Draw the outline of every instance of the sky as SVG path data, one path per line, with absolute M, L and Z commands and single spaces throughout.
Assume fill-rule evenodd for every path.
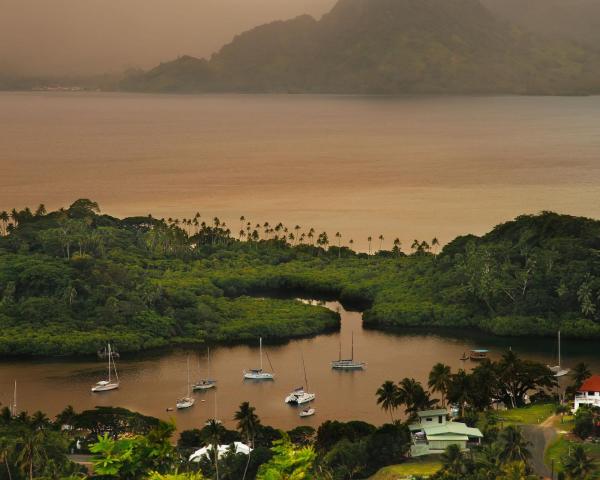
M 0 17 L 0 73 L 51 74 L 80 74 L 118 72 L 131 67 L 147 68 L 185 54 L 200 57 L 208 56 L 241 32 L 265 22 L 290 18 L 305 13 L 319 17 L 333 6 L 336 0 L 1 0 Z

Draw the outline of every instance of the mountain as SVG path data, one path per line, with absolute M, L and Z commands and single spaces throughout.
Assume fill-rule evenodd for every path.
M 580 43 L 588 47 L 598 49 L 600 45 L 600 0 L 482 0 L 483 4 L 496 15 L 532 32 L 547 36 L 559 37 Z
M 512 24 L 496 15 L 477 0 L 339 0 L 332 10 L 318 21 L 308 15 L 259 26 L 236 37 L 208 60 L 186 56 L 159 66 L 149 71 L 127 77 L 120 86 L 127 90 L 191 92 L 204 91 L 351 93 L 515 93 L 560 94 L 600 92 L 600 53 L 567 39 L 540 37 Z

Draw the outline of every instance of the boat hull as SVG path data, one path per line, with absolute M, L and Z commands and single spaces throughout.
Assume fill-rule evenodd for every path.
M 273 380 L 274 378 L 274 374 L 266 372 L 261 372 L 245 371 L 244 374 L 244 379 L 253 380 Z
M 91 391 L 95 393 L 109 391 L 114 390 L 119 388 L 119 383 L 109 383 L 105 385 L 96 385 L 91 388 Z
M 176 403 L 176 408 L 179 410 L 186 409 L 191 407 L 194 405 L 195 401 L 194 399 L 184 399 L 186 400 L 182 400 Z
M 200 383 L 192 385 L 192 390 L 197 391 L 199 391 L 208 390 L 216 387 L 216 382 L 209 382 L 207 383 Z
M 315 409 L 311 408 L 310 409 L 301 411 L 298 415 L 302 418 L 309 417 L 315 414 Z
M 360 370 L 364 369 L 365 365 L 364 363 L 360 362 L 343 362 L 335 361 L 331 363 L 331 367 L 332 369 L 341 370 Z

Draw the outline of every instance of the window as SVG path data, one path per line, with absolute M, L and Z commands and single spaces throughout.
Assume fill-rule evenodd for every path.
M 443 419 L 442 416 L 439 416 L 438 419 L 438 423 L 441 424 L 443 423 Z
M 431 417 L 427 417 L 426 420 L 427 422 L 431 422 L 433 419 Z

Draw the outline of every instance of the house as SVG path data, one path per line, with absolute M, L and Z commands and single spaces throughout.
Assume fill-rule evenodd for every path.
M 600 375 L 594 375 L 583 382 L 583 383 L 576 393 L 574 401 L 574 407 L 573 412 L 577 411 L 580 405 L 588 405 L 600 407 Z
M 425 455 L 443 453 L 449 445 L 457 445 L 463 450 L 465 450 L 471 445 L 480 443 L 483 436 L 479 429 L 469 427 L 464 423 L 448 421 L 448 412 L 444 409 L 437 409 L 418 412 L 418 421 L 410 425 L 409 428 L 412 437 L 411 456 L 415 457 Z

